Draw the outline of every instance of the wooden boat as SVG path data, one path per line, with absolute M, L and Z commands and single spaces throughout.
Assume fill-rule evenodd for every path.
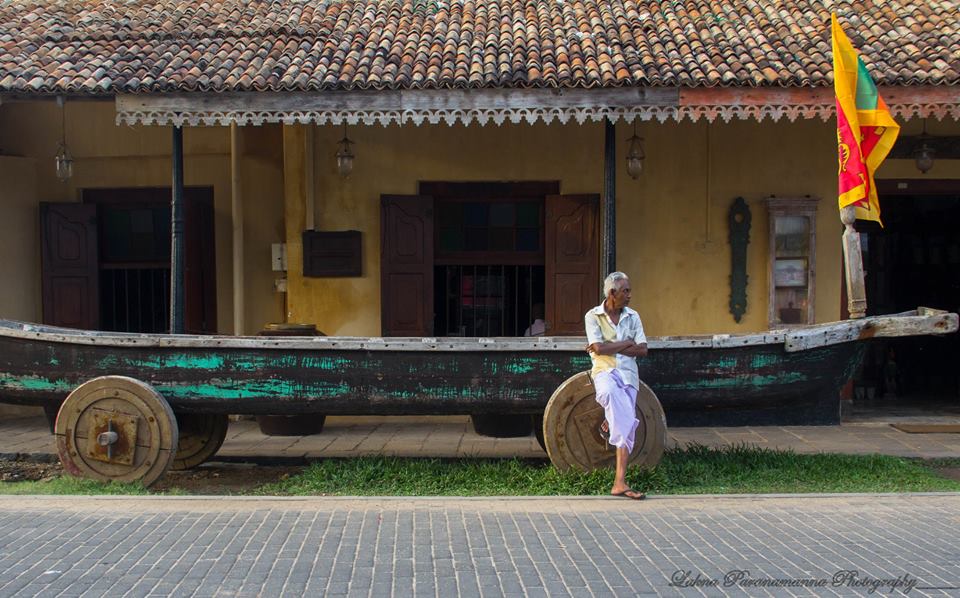
M 42 406 L 56 422 L 59 452 L 68 472 L 104 479 L 157 479 L 169 466 L 192 467 L 213 455 L 224 438 L 227 414 L 485 414 L 546 416 L 544 441 L 552 460 L 560 466 L 591 466 L 607 461 L 610 455 L 593 428 L 603 414 L 592 400 L 592 384 L 583 372 L 591 366 L 583 337 L 489 338 L 251 337 L 128 334 L 74 330 L 0 319 L 0 402 Z M 914 312 L 753 334 L 652 338 L 648 357 L 640 361 L 640 376 L 653 390 L 645 389 L 637 406 L 654 445 L 637 444 L 644 463 L 659 458 L 666 435 L 662 412 L 670 425 L 830 424 L 839 422 L 839 391 L 861 362 L 866 338 L 956 332 L 958 315 L 924 308 Z

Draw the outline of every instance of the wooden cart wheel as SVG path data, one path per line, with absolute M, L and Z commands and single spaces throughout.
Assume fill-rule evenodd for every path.
M 178 427 L 174 414 L 164 398 L 149 385 L 133 378 L 118 376 L 104 376 L 89 381 L 76 388 L 65 400 L 58 413 L 55 428 L 59 456 L 64 468 L 70 475 L 104 481 L 130 482 L 140 480 L 146 487 L 158 480 L 172 464 L 178 442 Z
M 604 410 L 595 400 L 595 391 L 589 372 L 582 372 L 567 379 L 552 395 L 545 410 L 543 428 L 547 453 L 556 468 L 563 470 L 573 467 L 586 471 L 615 466 L 615 449 L 600 436 L 599 427 L 604 417 Z M 640 422 L 636 431 L 634 447 L 630 457 L 629 464 L 652 468 L 662 459 L 666 440 L 666 422 L 662 408 L 656 396 L 648 386 L 641 381 L 636 404 L 637 418 Z
M 229 420 L 227 415 L 219 414 L 194 414 L 178 413 L 176 417 L 179 433 L 179 441 L 171 469 L 176 470 L 190 469 L 203 463 L 213 456 L 222 445 L 227 433 Z
M 531 415 L 531 421 L 535 437 L 539 445 L 544 452 L 547 450 L 543 433 L 543 429 L 544 415 L 542 414 Z

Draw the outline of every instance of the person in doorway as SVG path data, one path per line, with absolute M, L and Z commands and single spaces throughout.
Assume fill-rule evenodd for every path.
M 636 417 L 636 400 L 639 384 L 639 378 L 636 358 L 647 355 L 647 342 L 639 314 L 628 306 L 631 299 L 630 281 L 624 272 L 613 272 L 606 277 L 603 288 L 604 298 L 603 303 L 585 313 L 585 327 L 588 344 L 586 348 L 592 359 L 593 367 L 591 372 L 596 392 L 596 401 L 604 408 L 605 418 L 600 431 L 616 451 L 616 469 L 611 494 L 638 500 L 645 498 L 645 494 L 629 487 L 625 479 L 627 464 L 634 445 L 635 433 L 639 421 Z
M 527 337 L 532 336 L 541 336 L 545 333 L 544 307 L 544 303 L 537 303 L 532 306 L 532 316 L 534 319 L 530 326 L 525 331 L 523 336 Z

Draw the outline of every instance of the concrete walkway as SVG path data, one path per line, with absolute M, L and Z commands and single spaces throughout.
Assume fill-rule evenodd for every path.
M 960 498 L 956 495 L 755 496 L 751 497 L 655 497 L 643 503 L 614 498 L 450 499 L 329 498 L 271 499 L 112 497 L 0 497 L 0 597 L 25 596 L 148 596 L 245 597 L 276 596 L 437 597 L 743 596 L 883 596 L 956 596 L 960 590 L 960 552 L 955 522 L 960 520 Z
M 246 457 L 292 459 L 378 455 L 446 457 L 546 457 L 533 437 L 504 439 L 487 438 L 474 434 L 468 417 L 336 417 L 330 416 L 321 434 L 311 436 L 273 437 L 262 435 L 254 421 L 231 422 L 225 443 L 217 455 L 238 459 Z M 807 453 L 829 452 L 859 454 L 874 453 L 923 458 L 960 457 L 960 434 L 911 434 L 900 431 L 881 421 L 867 421 L 862 423 L 827 426 L 706 428 L 673 428 L 669 429 L 670 447 L 695 443 L 713 447 L 742 444 Z M 55 454 L 57 448 L 43 417 L 0 419 L 0 454 Z

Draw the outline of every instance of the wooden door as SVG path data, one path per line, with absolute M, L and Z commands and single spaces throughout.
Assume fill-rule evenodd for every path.
M 551 195 L 546 198 L 545 215 L 545 299 L 547 328 L 545 334 L 549 336 L 584 336 L 584 316 L 587 310 L 600 303 L 602 294 L 599 272 L 599 195 Z
M 433 209 L 433 197 L 427 196 L 383 195 L 381 199 L 381 315 L 383 336 L 431 336 L 433 332 L 434 311 L 433 306 L 434 290 L 433 275 L 434 262 Z
M 188 188 L 185 192 L 184 203 L 185 217 L 184 260 L 184 318 L 185 334 L 211 334 L 217 332 L 215 235 L 213 200 L 212 188 Z
M 99 283 L 98 268 L 97 211 L 95 205 L 74 203 L 44 203 L 40 203 L 41 238 L 42 294 L 43 322 L 52 325 L 91 330 L 99 329 Z

